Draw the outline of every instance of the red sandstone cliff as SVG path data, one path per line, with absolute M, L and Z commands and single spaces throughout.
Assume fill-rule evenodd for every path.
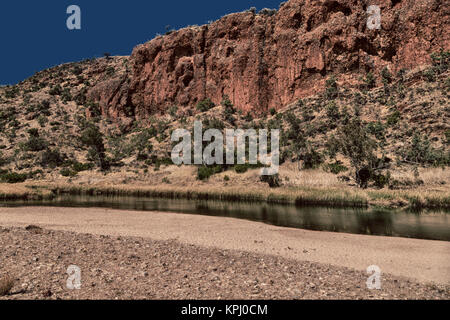
M 271 108 L 279 109 L 297 99 L 323 90 L 323 82 L 331 74 L 336 74 L 340 81 L 351 82 L 368 71 L 379 72 L 385 65 L 393 72 L 403 68 L 413 68 L 420 64 L 427 63 L 431 52 L 450 48 L 450 2 L 445 0 L 291 0 L 283 5 L 274 16 L 247 12 L 231 14 L 211 24 L 198 27 L 189 27 L 155 39 L 145 44 L 137 46 L 130 57 L 131 69 L 127 77 L 105 81 L 91 90 L 90 97 L 100 102 L 103 111 L 113 117 L 124 115 L 126 110 L 133 109 L 138 119 L 159 111 L 163 112 L 171 105 L 192 106 L 205 97 L 209 97 L 218 104 L 226 94 L 239 109 L 256 112 L 265 111 Z M 373 4 L 380 5 L 382 12 L 382 30 L 369 30 L 366 26 L 367 18 L 366 7 Z

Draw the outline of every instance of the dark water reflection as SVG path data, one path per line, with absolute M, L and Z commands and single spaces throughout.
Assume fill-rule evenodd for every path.
M 252 203 L 194 200 L 125 197 L 119 196 L 72 196 L 66 195 L 47 201 L 37 201 L 6 203 L 2 206 L 46 206 L 69 207 L 94 207 L 131 210 L 172 212 L 237 218 L 267 223 L 278 226 L 323 231 L 327 231 L 359 234 L 404 237 L 450 241 L 450 214 L 443 212 L 429 212 L 415 213 L 358 209 L 335 209 L 319 207 L 302 207 L 261 203 Z

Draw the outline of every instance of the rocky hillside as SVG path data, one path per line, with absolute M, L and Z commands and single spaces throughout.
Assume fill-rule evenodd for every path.
M 157 171 L 161 164 L 168 163 L 171 149 L 170 134 L 174 128 L 191 128 L 195 120 L 202 120 L 205 128 L 248 127 L 282 129 L 282 162 L 300 162 L 304 168 L 319 168 L 339 174 L 354 166 L 352 155 L 343 145 L 348 134 L 356 132 L 353 141 L 361 139 L 370 150 L 362 163 L 382 159 L 395 167 L 449 166 L 450 125 L 449 28 L 443 23 L 448 20 L 450 7 L 447 1 L 422 0 L 382 1 L 382 30 L 367 30 L 366 1 L 347 0 L 331 1 L 292 0 L 283 4 L 278 11 L 266 10 L 257 13 L 253 10 L 229 15 L 208 25 L 169 32 L 135 48 L 130 57 L 107 57 L 62 65 L 38 73 L 14 86 L 0 87 L 0 180 L 10 182 L 58 176 L 75 177 L 80 171 L 99 170 L 109 173 L 130 170 L 144 178 L 151 166 Z M 198 177 L 209 177 L 216 169 Z

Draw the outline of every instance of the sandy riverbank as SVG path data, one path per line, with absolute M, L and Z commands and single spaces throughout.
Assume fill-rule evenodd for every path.
M 423 284 L 400 277 L 382 274 L 382 290 L 368 290 L 365 285 L 367 277 L 365 273 L 347 268 L 282 258 L 283 257 L 230 250 L 214 249 L 184 244 L 174 240 L 158 241 L 143 238 L 100 236 L 62 231 L 53 231 L 37 228 L 0 228 L 0 242 L 2 246 L 2 258 L 0 262 L 0 279 L 8 272 L 14 284 L 8 296 L 0 296 L 0 299 L 227 299 L 450 299 L 450 286 Z M 68 290 L 66 286 L 68 266 L 74 264 L 81 269 L 81 290 Z
M 152 212 L 129 211 L 98 209 L 32 207 L 30 208 L 0 208 L 0 225 L 4 227 L 22 227 L 32 224 L 40 226 L 46 229 L 90 234 L 127 237 L 139 237 L 160 241 L 175 240 L 179 243 L 213 249 L 245 251 L 253 254 L 272 255 L 296 261 L 307 261 L 363 271 L 370 265 L 378 265 L 384 273 L 400 277 L 405 277 L 422 282 L 433 282 L 439 284 L 450 284 L 450 242 L 370 236 L 311 231 L 277 227 L 249 221 L 227 218 Z

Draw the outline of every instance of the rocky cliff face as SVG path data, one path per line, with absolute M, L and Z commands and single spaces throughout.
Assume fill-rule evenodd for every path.
M 211 24 L 198 27 L 189 27 L 155 39 L 135 48 L 130 58 L 130 71 L 127 76 L 107 81 L 98 85 L 91 90 L 90 97 L 99 102 L 103 112 L 115 118 L 132 113 L 139 119 L 158 112 L 163 112 L 172 105 L 193 106 L 200 100 L 209 97 L 216 103 L 220 103 L 224 95 L 228 95 L 238 109 L 255 113 L 264 112 L 271 108 L 279 109 L 297 99 L 323 90 L 324 81 L 332 74 L 337 75 L 339 82 L 354 83 L 362 75 L 369 71 L 379 73 L 384 66 L 395 72 L 402 68 L 410 69 L 429 61 L 429 56 L 432 52 L 450 48 L 450 2 L 443 0 L 292 0 L 287 2 L 273 15 L 248 12 L 231 14 Z M 375 3 L 381 7 L 381 30 L 371 30 L 367 28 L 367 7 Z

